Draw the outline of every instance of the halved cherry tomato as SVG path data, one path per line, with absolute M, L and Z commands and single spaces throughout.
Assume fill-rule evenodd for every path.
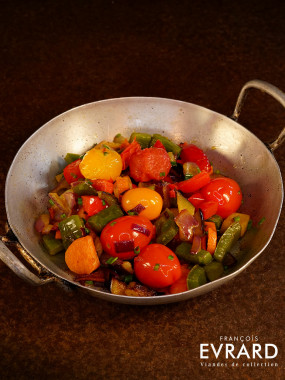
M 147 182 L 151 180 L 163 180 L 168 174 L 171 168 L 170 158 L 165 149 L 152 147 L 144 149 L 133 154 L 129 164 L 130 171 L 130 175 L 135 181 L 140 182 Z
M 80 162 L 81 164 L 81 159 L 78 159 L 65 167 L 63 171 L 63 174 L 67 182 L 70 183 L 77 181 L 79 180 L 77 179 L 83 178 L 83 174 L 82 176 L 79 166 Z
M 82 199 L 83 209 L 87 214 L 88 218 L 89 217 L 96 214 L 100 211 L 107 207 L 104 206 L 106 205 L 103 205 L 102 200 L 97 196 L 90 196 L 86 195 L 81 197 Z
M 241 190 L 237 182 L 232 179 L 224 177 L 216 178 L 200 190 L 201 193 L 205 200 L 218 202 L 217 214 L 223 218 L 227 217 L 238 210 L 241 204 L 242 198 Z
M 199 190 L 210 182 L 210 176 L 208 172 L 202 171 L 202 172 L 197 174 L 191 178 L 187 180 L 178 183 L 178 189 L 185 193 L 190 193 L 195 192 Z
M 154 234 L 154 226 L 147 218 L 140 216 L 123 216 L 112 221 L 105 226 L 101 234 L 100 238 L 103 248 L 103 250 L 113 257 L 118 257 L 121 259 L 131 259 L 143 249 L 151 240 Z
M 216 214 L 218 209 L 218 205 L 217 201 L 204 201 L 200 203 L 198 207 L 200 208 L 203 214 L 203 218 L 206 219 L 207 219 Z
M 165 246 L 160 244 L 150 244 L 145 247 L 141 252 L 134 260 L 134 269 L 136 277 L 144 284 L 153 288 L 157 289 L 166 287 L 172 284 L 176 281 L 181 277 L 181 266 L 179 261 L 175 253 Z
M 194 144 L 186 144 L 183 148 L 180 155 L 180 159 L 181 159 L 183 163 L 186 162 L 195 162 L 199 167 L 201 171 L 203 170 L 207 172 L 211 172 L 211 165 L 209 160 L 204 152 Z

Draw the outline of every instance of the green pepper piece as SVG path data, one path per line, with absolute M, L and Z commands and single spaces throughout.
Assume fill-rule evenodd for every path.
M 226 254 L 233 246 L 237 241 L 241 235 L 241 226 L 239 222 L 235 222 L 229 227 L 228 227 L 221 237 L 217 245 L 214 255 L 215 260 L 219 262 L 222 262 Z
M 67 249 L 72 242 L 77 239 L 82 237 L 83 235 L 82 229 L 84 228 L 84 223 L 82 219 L 77 215 L 71 215 L 59 223 L 59 229 L 61 233 L 63 244 L 65 249 Z
M 97 195 L 97 191 L 93 188 L 91 184 L 86 181 L 80 181 L 82 182 L 77 182 L 73 187 L 72 185 L 72 189 L 74 193 L 80 196 L 83 195 Z
M 168 152 L 172 152 L 177 156 L 179 156 L 181 152 L 182 148 L 176 144 L 174 143 L 169 139 L 159 134 L 154 134 L 151 139 L 150 144 L 150 146 L 153 146 L 157 140 L 161 140 L 160 141 L 164 146 L 167 151 Z
M 136 137 L 136 140 L 140 145 L 142 149 L 148 148 L 152 137 L 150 134 L 145 133 L 141 133 L 133 132 L 130 137 L 129 142 L 131 143 Z
M 175 236 L 178 232 L 178 227 L 175 222 L 174 220 L 175 219 L 169 218 L 162 224 L 160 230 L 161 230 L 160 234 L 156 237 L 156 243 L 165 245 L 169 243 Z
M 224 271 L 224 268 L 222 263 L 215 261 L 213 261 L 205 266 L 204 268 L 206 273 L 206 275 L 209 281 L 213 281 L 221 277 Z
M 161 229 L 163 225 L 169 218 L 173 220 L 174 220 L 174 215 L 167 207 L 162 214 L 160 216 L 155 222 L 156 233 L 158 236 L 161 232 Z
M 42 235 L 42 239 L 44 247 L 45 247 L 50 255 L 54 255 L 64 250 L 64 247 L 62 241 L 58 239 L 55 239 L 54 235 L 52 234 Z
M 107 224 L 113 220 L 118 218 L 124 216 L 123 212 L 119 206 L 120 205 L 114 204 L 110 206 L 109 207 L 102 210 L 88 219 L 88 223 L 93 230 L 97 233 L 100 233 Z
M 174 215 L 169 209 L 165 209 L 165 210 L 161 215 L 156 221 L 155 223 L 156 231 L 157 235 L 156 240 L 157 243 L 165 245 L 169 243 L 174 237 L 177 233 L 178 232 L 178 228 L 174 220 Z
M 206 220 L 214 223 L 215 223 L 217 231 L 218 230 L 219 230 L 222 224 L 223 220 L 224 219 L 220 216 L 218 215 L 214 215 L 212 216 L 208 219 Z
M 103 200 L 110 206 L 114 204 L 118 204 L 118 202 L 117 198 L 113 195 L 109 193 L 102 191 L 98 191 L 97 194 L 98 192 L 98 197 L 102 200 Z
M 189 259 L 190 251 L 192 246 L 191 243 L 185 242 L 183 242 L 177 246 L 175 252 L 175 253 L 178 257 L 179 258 L 184 260 L 185 261 L 190 263 Z
M 192 289 L 196 288 L 202 285 L 206 284 L 207 281 L 205 271 L 201 266 L 197 265 L 195 265 L 190 271 L 187 277 L 187 287 L 189 290 Z
M 78 154 L 71 153 L 67 153 L 65 157 L 64 156 L 64 160 L 68 163 L 66 164 L 69 164 L 75 161 L 80 158 L 80 155 Z
M 156 233 L 158 236 L 161 232 L 161 229 L 163 225 L 167 220 L 167 218 L 164 213 L 162 214 L 161 214 L 159 218 L 156 220 L 154 224 L 156 229 Z

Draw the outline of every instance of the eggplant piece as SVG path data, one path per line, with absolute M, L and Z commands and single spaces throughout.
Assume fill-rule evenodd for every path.
M 102 191 L 98 191 L 97 194 L 100 199 L 103 200 L 110 206 L 114 204 L 118 204 L 118 202 L 117 198 L 113 195 L 109 193 Z
M 136 297 L 147 297 L 156 295 L 156 291 L 138 283 L 133 281 L 128 284 L 128 285 L 123 281 L 121 281 L 116 278 L 112 278 L 111 283 L 110 290 L 112 294 L 122 295 Z
M 124 282 L 117 279 L 113 277 L 111 281 L 111 283 L 110 290 L 112 294 L 121 295 L 125 295 L 125 292 L 127 288 L 127 284 Z
M 130 282 L 125 291 L 125 294 L 126 296 L 143 297 L 155 296 L 156 295 L 156 291 L 145 286 L 137 283 L 133 281 L 134 282 Z
M 216 214 L 207 219 L 207 221 L 215 223 L 217 231 L 219 231 L 223 222 L 223 218 L 220 216 Z
M 186 209 L 193 217 L 195 212 L 195 207 L 193 206 L 191 202 L 189 202 L 178 190 L 177 192 L 177 201 L 178 211 L 181 212 L 181 211 Z

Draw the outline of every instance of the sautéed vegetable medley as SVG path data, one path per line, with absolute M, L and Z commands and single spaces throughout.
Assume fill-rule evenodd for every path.
M 112 294 L 131 296 L 155 296 L 178 293 L 190 290 L 215 280 L 224 275 L 238 260 L 230 251 L 252 225 L 250 215 L 239 212 L 243 197 L 239 184 L 234 180 L 221 174 L 218 169 L 213 167 L 206 154 L 196 145 L 185 142 L 177 144 L 162 135 L 133 132 L 129 139 L 119 134 L 111 141 L 102 141 L 84 154 L 67 153 L 65 157 L 66 165 L 62 173 L 56 176 L 56 187 L 48 193 L 48 211 L 39 216 L 35 223 L 35 228 L 40 235 L 43 246 L 50 255 L 60 254 L 65 255 L 66 266 L 74 275 L 75 280 L 86 286 L 108 288 Z

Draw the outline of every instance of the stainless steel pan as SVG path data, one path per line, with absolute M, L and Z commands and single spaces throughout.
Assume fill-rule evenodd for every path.
M 137 97 L 113 99 L 87 104 L 70 110 L 51 120 L 34 133 L 23 145 L 14 159 L 7 176 L 5 192 L 6 208 L 9 224 L 16 238 L 14 242 L 30 265 L 37 271 L 35 275 L 6 247 L 13 242 L 10 232 L 0 240 L 0 258 L 19 276 L 34 285 L 40 285 L 53 281 L 60 283 L 73 284 L 92 295 L 113 302 L 132 304 L 159 304 L 180 301 L 206 293 L 229 281 L 243 271 L 269 244 L 277 224 L 283 201 L 283 186 L 281 174 L 272 152 L 284 141 L 285 127 L 274 142 L 267 146 L 249 131 L 236 122 L 248 89 L 253 87 L 269 93 L 285 107 L 285 95 L 277 88 L 263 81 L 255 80 L 247 83 L 242 89 L 232 119 L 196 105 L 180 101 L 159 98 Z M 64 255 L 50 256 L 40 247 L 39 237 L 34 230 L 35 217 L 47 209 L 47 192 L 54 184 L 54 176 L 60 172 L 64 165 L 63 157 L 67 152 L 82 153 L 91 147 L 94 143 L 106 139 L 111 139 L 119 132 L 127 136 L 133 131 L 156 132 L 162 133 L 176 141 L 195 141 L 207 154 L 216 167 L 240 183 L 244 196 L 243 210 L 250 214 L 256 223 L 262 216 L 266 219 L 256 237 L 252 242 L 244 259 L 226 276 L 198 288 L 180 294 L 140 298 L 114 295 L 100 289 L 87 288 L 73 281 L 73 275 L 68 271 L 64 261 Z

